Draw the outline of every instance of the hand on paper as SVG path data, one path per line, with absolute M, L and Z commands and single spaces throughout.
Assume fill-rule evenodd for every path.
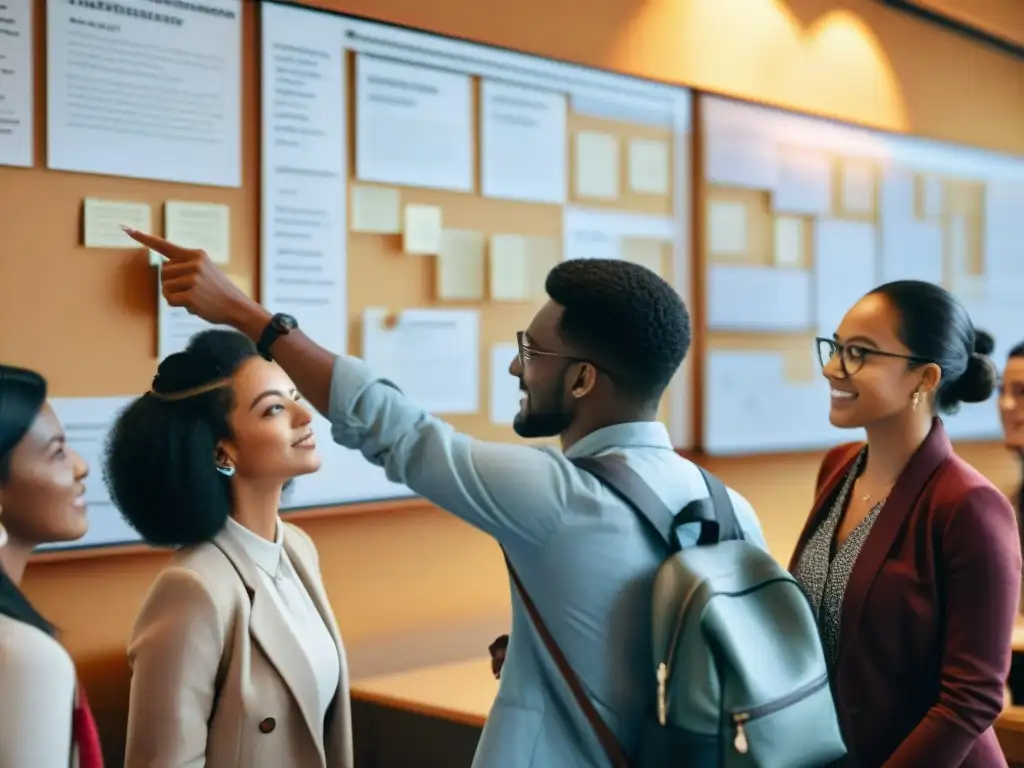
M 168 261 L 160 267 L 160 276 L 163 296 L 171 306 L 184 308 L 189 312 L 213 324 L 233 325 L 240 311 L 255 303 L 220 270 L 204 250 L 184 248 L 159 237 L 127 227 L 121 227 L 127 235 L 142 245 L 166 257 Z

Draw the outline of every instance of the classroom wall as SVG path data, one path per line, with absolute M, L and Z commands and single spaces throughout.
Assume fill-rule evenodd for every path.
M 881 127 L 1024 153 L 1024 64 L 916 22 L 871 0 L 605 0 L 598 15 L 587 0 L 527 0 L 499 5 L 462 0 L 316 0 L 325 7 L 592 65 L 691 85 Z M 402 667 L 430 658 L 482 653 L 490 637 L 506 625 L 508 587 L 498 550 L 491 541 L 422 502 L 362 506 L 355 515 L 306 514 L 302 522 L 320 547 L 324 576 L 357 672 Z M 80 199 L 88 194 L 157 203 L 190 192 L 191 187 L 44 171 L 43 51 L 41 22 L 38 26 L 37 168 L 28 170 L 0 168 L 0 230 L 5 234 L 0 287 L 0 324 L 9 331 L 0 338 L 0 358 L 47 369 L 54 358 L 72 356 L 80 366 L 116 366 L 125 391 L 142 391 L 151 374 L 142 363 L 98 360 L 89 354 L 91 334 L 119 333 L 131 349 L 148 349 L 153 337 L 154 295 L 151 272 L 129 259 L 109 263 L 77 249 Z M 55 622 L 76 659 L 98 717 L 111 764 L 118 764 L 122 747 L 127 686 L 123 649 L 137 606 L 166 555 L 147 553 L 33 564 L 24 586 L 39 608 Z M 787 558 L 808 509 L 819 455 L 797 455 L 711 461 L 708 466 L 749 498 L 761 515 L 773 554 Z M 236 264 L 255 271 L 258 236 L 258 62 L 254 13 L 244 18 L 244 188 L 197 196 L 231 204 Z M 125 308 L 119 325 L 69 328 L 57 307 L 79 301 L 122 301 Z M 1015 486 L 1017 469 L 1000 446 L 966 446 L 962 453 L 1003 488 Z M 57 381 L 55 394 L 72 394 L 73 381 Z M 45 312 L 23 297 L 45 295 Z

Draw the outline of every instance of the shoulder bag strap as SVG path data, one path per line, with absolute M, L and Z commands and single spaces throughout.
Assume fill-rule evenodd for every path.
M 503 553 L 510 576 L 518 591 L 529 616 L 563 678 L 573 694 L 596 736 L 613 768 L 631 768 L 628 760 L 614 734 L 601 717 L 583 688 L 582 684 L 543 621 L 537 609 L 503 549 Z

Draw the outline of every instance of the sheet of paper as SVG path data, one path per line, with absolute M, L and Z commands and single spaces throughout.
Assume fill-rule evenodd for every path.
M 88 507 L 89 529 L 85 536 L 79 540 L 41 546 L 41 550 L 69 549 L 90 546 L 94 547 L 135 542 L 139 541 L 139 537 L 124 520 L 111 500 L 102 476 L 105 448 L 110 429 L 118 415 L 135 398 L 129 397 L 82 397 L 72 398 L 56 397 L 49 400 L 64 430 L 68 445 L 81 455 L 89 466 L 90 472 L 85 481 L 85 496 Z
M 872 223 L 829 219 L 816 221 L 814 228 L 814 268 L 815 321 L 816 335 L 830 337 L 836 332 L 846 312 L 864 295 L 880 283 L 876 273 L 877 240 L 876 227 Z
M 671 174 L 668 146 L 665 141 L 645 139 L 634 139 L 629 142 L 629 188 L 633 193 L 664 196 L 669 194 Z
M 708 288 L 708 328 L 720 331 L 788 332 L 810 332 L 814 327 L 814 314 L 812 273 L 806 270 L 712 264 L 709 271 Z
M 65 0 L 47 0 L 47 162 L 51 169 L 229 187 L 241 187 L 241 4 L 236 0 L 206 0 L 155 5 L 149 0 L 120 0 L 116 3 L 72 3 Z
M 474 190 L 475 152 L 471 76 L 360 54 L 356 54 L 356 71 L 356 175 L 361 181 L 468 192 Z
M 441 238 L 441 246 L 436 263 L 436 277 L 435 294 L 438 299 L 444 301 L 482 301 L 485 293 L 485 236 L 479 231 L 451 229 L 444 229 Z
M 156 282 L 157 300 L 157 356 L 158 362 L 175 353 L 184 351 L 195 334 L 213 328 L 228 328 L 224 326 L 216 326 L 190 313 L 182 307 L 172 307 L 162 295 L 158 266 Z
M 350 192 L 351 202 L 351 232 L 382 234 L 398 234 L 402 232 L 400 192 L 395 188 L 361 185 L 352 185 Z
M 404 253 L 408 255 L 437 255 L 441 250 L 443 226 L 441 207 L 416 204 L 410 204 L 405 207 L 404 215 L 403 244 Z
M 403 310 L 394 323 L 388 322 L 389 312 L 383 308 L 370 308 L 363 312 L 363 358 L 376 374 L 393 382 L 416 404 L 433 413 L 446 414 L 477 413 L 480 409 L 480 381 L 479 314 L 477 310 L 433 309 Z
M 557 240 L 553 238 L 543 237 L 527 237 L 529 277 L 529 295 L 532 300 L 547 299 L 545 287 L 546 280 L 549 273 L 561 260 L 562 253 Z
M 259 8 L 261 37 L 260 54 L 262 123 L 260 132 L 262 205 L 261 210 L 260 300 L 271 312 L 285 312 L 298 318 L 303 332 L 334 353 L 348 350 L 347 266 L 349 135 L 346 107 L 349 96 L 347 52 L 343 46 L 348 20 L 307 8 L 265 2 Z M 333 443 L 328 421 L 316 413 L 312 423 L 322 461 L 321 471 L 298 479 L 282 498 L 282 510 L 412 495 L 408 487 L 388 481 L 383 469 L 365 460 L 361 454 Z
M 261 173 L 262 187 L 260 273 L 260 301 L 269 311 L 288 313 L 300 319 L 303 332 L 331 351 L 348 350 L 347 267 L 347 223 L 348 131 L 345 107 L 348 97 L 348 79 L 345 52 L 339 44 L 339 28 L 333 24 L 337 19 L 307 9 L 261 4 Z M 344 497 L 336 485 L 334 501 Z
M 665 241 L 648 238 L 627 237 L 622 239 L 622 259 L 643 266 L 664 279 L 666 275 L 665 264 Z
M 105 248 L 138 249 L 139 245 L 122 231 L 121 225 L 129 226 L 144 232 L 151 232 L 151 209 L 149 204 L 133 202 L 100 200 L 95 198 L 85 198 L 83 209 L 83 242 L 86 248 Z
M 165 237 L 172 242 L 186 247 L 205 250 L 213 262 L 219 264 L 227 264 L 230 259 L 230 206 L 220 204 L 167 201 L 164 206 L 165 230 Z M 151 260 L 162 258 L 157 254 L 151 254 Z
M 566 99 L 564 94 L 546 91 L 484 79 L 481 86 L 481 182 L 483 195 L 487 197 L 564 205 L 567 184 Z
M 824 215 L 830 213 L 833 200 L 832 176 L 834 171 L 832 158 L 823 152 L 793 147 L 780 147 L 778 151 L 779 159 L 779 175 L 772 199 L 774 211 L 781 213 L 812 215 Z
M 32 0 L 5 0 L 0 6 L 0 31 L 2 42 L 0 46 L 0 165 L 31 167 L 34 160 L 33 124 L 34 98 Z
M 608 200 L 616 200 L 619 196 L 620 180 L 619 140 L 615 135 L 591 131 L 580 131 L 575 134 L 575 192 L 578 197 Z
M 590 258 L 619 259 L 623 257 L 623 238 L 644 238 L 673 242 L 678 234 L 676 221 L 669 217 L 634 214 L 567 206 L 563 211 L 563 251 L 565 259 Z
M 917 174 L 917 186 L 918 218 L 931 221 L 937 220 L 942 217 L 945 201 L 944 186 L 941 178 L 933 174 Z
M 876 182 L 874 168 L 867 163 L 847 162 L 842 165 L 841 178 L 841 191 L 842 207 L 846 213 L 868 215 L 873 214 L 875 207 L 875 192 Z
M 802 218 L 783 216 L 775 217 L 774 231 L 774 261 L 777 267 L 800 267 L 805 266 L 805 222 Z
M 490 237 L 489 258 L 490 265 L 489 276 L 489 296 L 493 301 L 516 302 L 527 301 L 532 298 L 531 288 L 530 250 L 528 240 L 525 236 L 514 234 L 497 234 Z
M 708 218 L 707 235 L 710 253 L 715 256 L 729 257 L 746 256 L 748 249 L 748 214 L 747 207 L 743 202 L 711 200 L 708 205 Z
M 509 373 L 509 365 L 518 353 L 517 344 L 500 343 L 492 346 L 490 352 L 490 403 L 489 412 L 490 422 L 496 424 L 511 425 L 520 409 L 521 392 L 519 379 Z

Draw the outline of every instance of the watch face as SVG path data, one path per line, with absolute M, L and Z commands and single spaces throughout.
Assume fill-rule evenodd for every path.
M 298 324 L 295 318 L 287 314 L 279 313 L 274 316 L 273 321 L 275 328 L 282 332 L 286 332 L 297 328 Z

